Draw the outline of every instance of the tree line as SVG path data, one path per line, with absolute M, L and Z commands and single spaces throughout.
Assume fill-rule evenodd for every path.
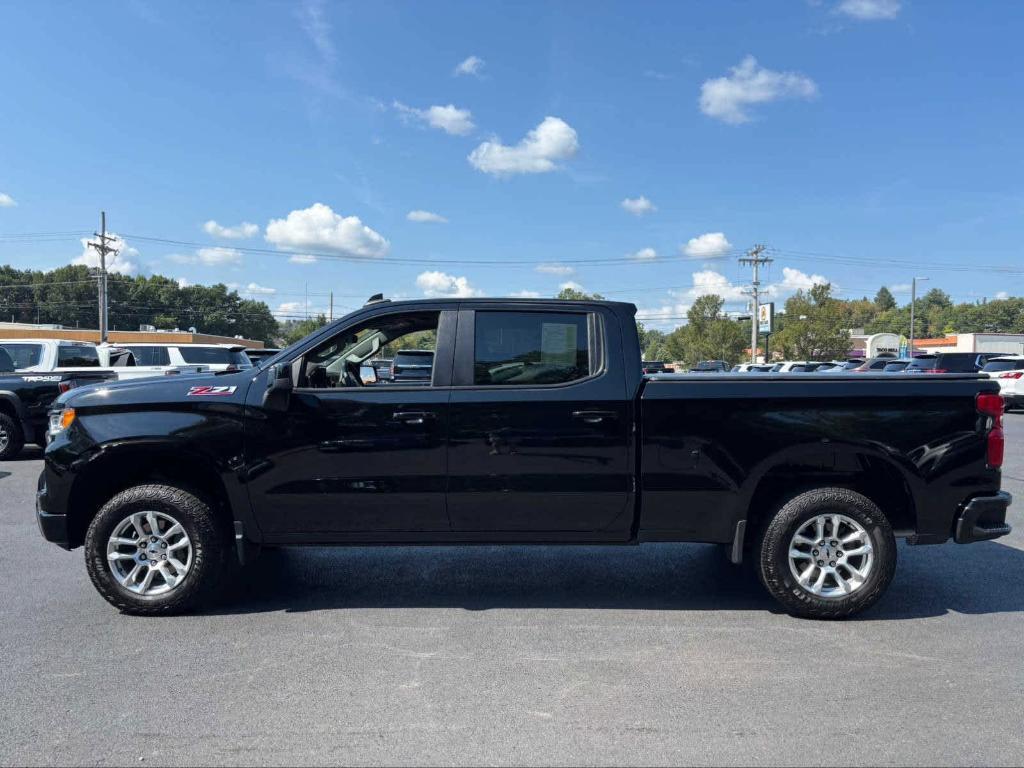
M 108 317 L 110 330 L 138 330 L 140 325 L 147 324 L 163 329 L 195 327 L 201 333 L 242 337 L 274 343 L 279 334 L 279 324 L 266 303 L 243 298 L 223 284 L 181 286 L 174 280 L 160 275 L 131 277 L 110 274 L 108 278 Z M 0 320 L 27 323 L 54 323 L 69 327 L 96 328 L 98 324 L 97 282 L 86 266 L 70 265 L 49 271 L 22 270 L 0 265 Z

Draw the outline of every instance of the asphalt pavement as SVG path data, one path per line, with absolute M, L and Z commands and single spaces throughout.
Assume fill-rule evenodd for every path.
M 41 540 L 33 518 L 34 485 L 41 465 L 38 450 L 0 467 L 0 765 L 13 764 L 735 764 L 1022 764 L 1024 755 L 1024 415 L 1008 415 L 1004 487 L 1021 499 L 1011 510 L 1012 536 L 971 546 L 900 547 L 897 576 L 883 601 L 857 619 L 834 623 L 794 619 L 780 612 L 752 576 L 726 563 L 712 546 L 408 548 L 298 549 L 268 553 L 216 607 L 200 615 L 154 619 L 121 616 L 95 593 L 86 575 L 82 551 L 67 553 Z

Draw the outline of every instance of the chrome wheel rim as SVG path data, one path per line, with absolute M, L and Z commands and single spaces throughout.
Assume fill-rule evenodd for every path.
M 10 437 L 8 431 L 4 427 L 0 426 L 0 452 L 6 450 L 8 446 L 10 441 Z
M 874 564 L 873 548 L 867 530 L 855 520 L 840 513 L 815 516 L 800 526 L 792 537 L 788 557 L 790 570 L 800 588 L 813 595 L 825 599 L 842 599 L 860 590 L 868 580 Z
M 107 562 L 113 576 L 121 586 L 138 595 L 149 596 L 164 594 L 179 586 L 185 579 L 192 565 L 193 557 L 192 544 L 183 526 L 171 516 L 162 512 L 145 511 L 131 514 L 115 527 L 107 543 Z

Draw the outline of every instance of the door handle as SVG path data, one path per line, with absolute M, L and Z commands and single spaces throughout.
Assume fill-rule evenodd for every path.
M 432 420 L 436 418 L 435 414 L 431 412 L 417 411 L 399 411 L 393 413 L 392 418 L 395 421 L 412 425 L 422 425 L 428 420 Z
M 616 419 L 617 415 L 615 411 L 593 410 L 579 410 L 572 412 L 572 417 L 589 424 L 596 424 L 601 423 L 606 420 Z

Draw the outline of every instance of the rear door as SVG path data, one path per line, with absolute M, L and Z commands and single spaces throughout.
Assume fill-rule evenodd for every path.
M 632 521 L 632 446 L 633 402 L 627 395 L 621 355 L 621 336 L 615 315 L 595 309 L 543 307 L 510 310 L 503 306 L 465 306 L 460 312 L 450 411 L 448 512 L 454 531 L 501 538 L 542 539 L 546 533 L 581 540 L 627 539 Z

